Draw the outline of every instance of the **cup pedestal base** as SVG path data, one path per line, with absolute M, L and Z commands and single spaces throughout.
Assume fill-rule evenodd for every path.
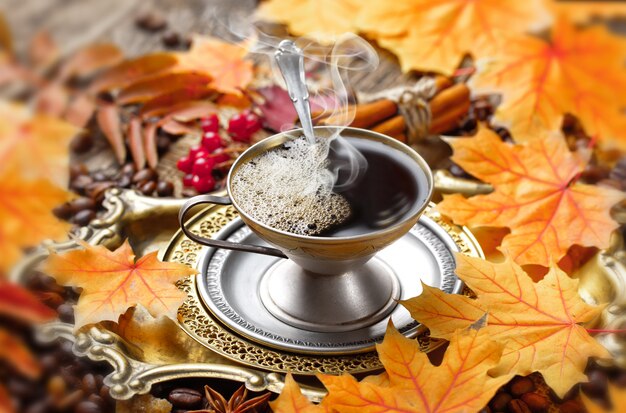
M 267 270 L 260 283 L 259 290 L 262 303 L 273 316 L 285 323 L 304 330 L 323 332 L 342 332 L 356 330 L 374 324 L 391 313 L 397 305 L 397 301 L 401 298 L 400 282 L 392 269 L 381 260 L 374 258 L 357 269 L 338 275 L 317 274 L 305 270 L 290 260 L 280 260 Z

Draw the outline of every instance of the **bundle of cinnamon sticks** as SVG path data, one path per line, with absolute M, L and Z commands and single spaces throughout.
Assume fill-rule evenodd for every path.
M 431 121 L 429 127 L 429 134 L 438 134 L 455 128 L 467 113 L 470 107 L 470 95 L 469 88 L 463 83 L 454 84 L 449 78 L 438 75 L 435 79 L 435 94 L 428 102 L 431 114 Z M 354 117 L 350 126 L 368 129 L 393 137 L 407 144 L 406 121 L 398 111 L 397 103 L 389 99 L 381 99 L 372 102 L 357 104 L 346 110 L 353 111 Z M 334 125 L 345 116 L 345 113 L 335 114 L 314 113 L 318 125 Z

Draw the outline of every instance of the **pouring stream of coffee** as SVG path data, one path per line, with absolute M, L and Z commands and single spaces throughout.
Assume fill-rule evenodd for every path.
M 304 60 L 302 51 L 290 40 L 284 40 L 280 42 L 278 49 L 275 54 L 275 58 L 286 84 L 287 89 L 303 128 L 304 134 L 307 139 L 311 144 L 315 143 L 309 100 L 309 95 L 305 80 Z

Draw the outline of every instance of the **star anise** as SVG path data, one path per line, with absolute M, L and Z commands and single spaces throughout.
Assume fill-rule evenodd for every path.
M 209 386 L 205 384 L 205 395 L 208 401 L 204 409 L 187 413 L 258 413 L 257 408 L 265 405 L 270 397 L 270 392 L 257 397 L 247 400 L 248 392 L 245 386 L 241 386 L 231 397 L 228 401 L 218 392 L 214 390 Z

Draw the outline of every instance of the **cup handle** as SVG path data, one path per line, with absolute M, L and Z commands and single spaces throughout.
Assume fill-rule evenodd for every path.
M 274 248 L 246 244 L 242 244 L 223 240 L 207 238 L 199 236 L 191 232 L 185 225 L 185 218 L 189 210 L 198 205 L 206 203 L 224 205 L 230 205 L 232 200 L 227 196 L 223 197 L 219 196 L 205 195 L 199 195 L 192 198 L 185 202 L 181 208 L 178 217 L 181 228 L 184 234 L 190 239 L 197 243 L 217 248 L 227 249 L 261 254 L 273 256 L 281 258 L 286 258 L 288 257 L 279 250 Z

